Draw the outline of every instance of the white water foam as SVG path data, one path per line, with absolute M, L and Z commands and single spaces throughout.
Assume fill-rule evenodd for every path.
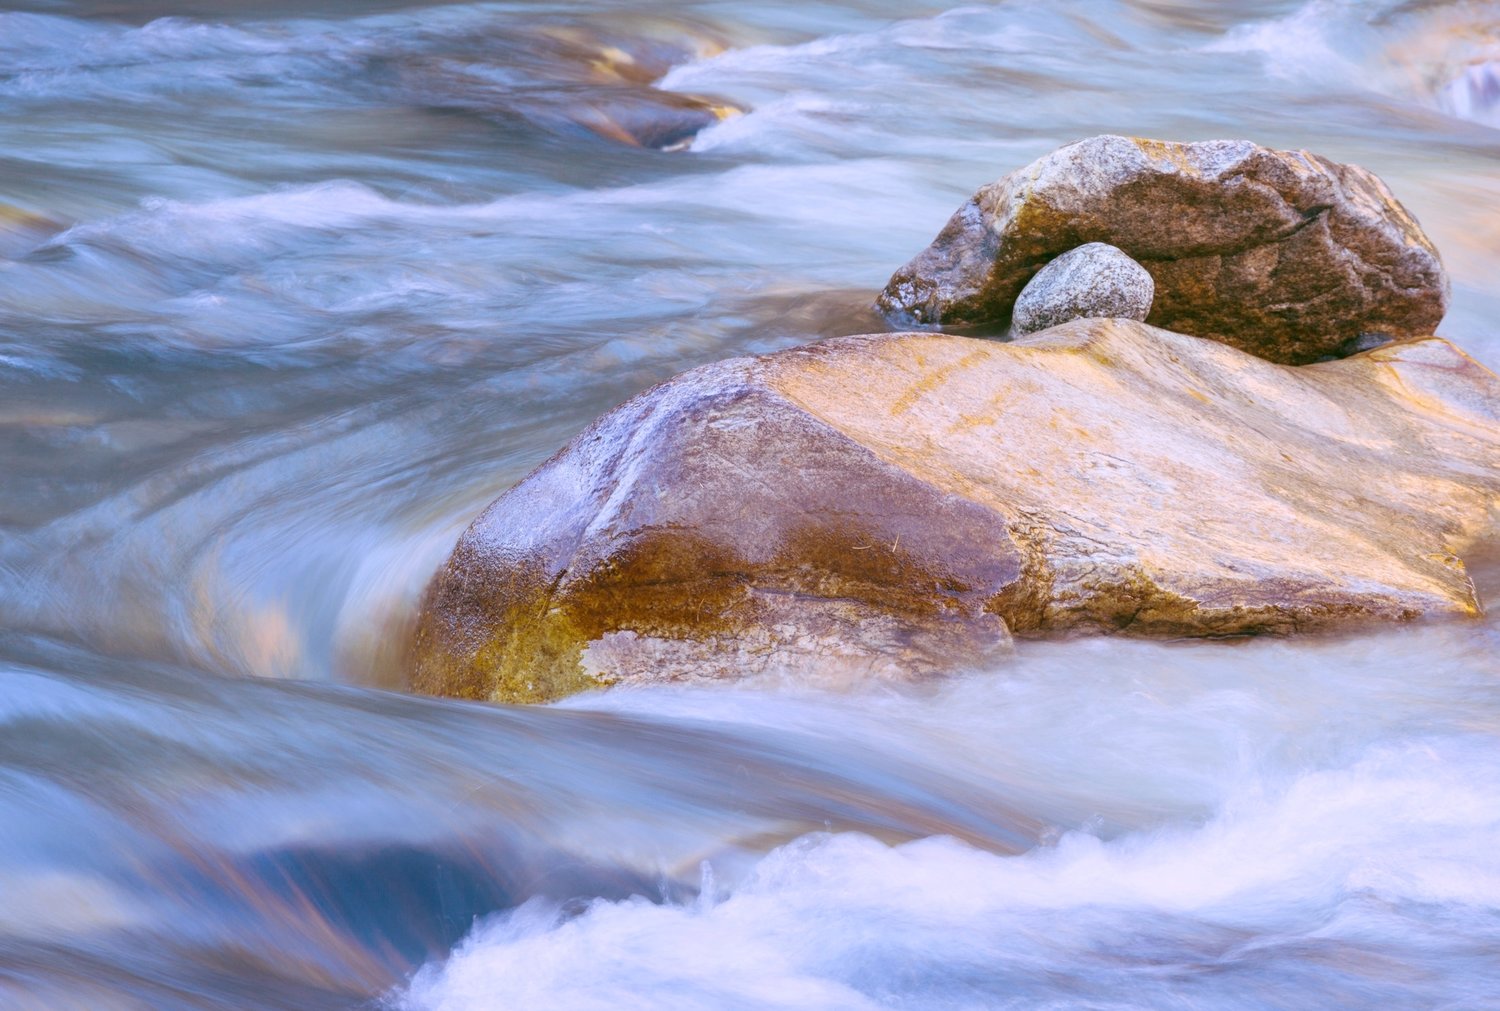
M 686 281 L 676 263 L 709 263 L 721 277 L 738 277 L 738 291 L 785 284 L 876 287 L 904 247 L 919 245 L 930 228 L 922 218 L 900 230 L 863 211 L 919 189 L 916 172 L 900 162 L 868 159 L 837 165 L 745 165 L 719 173 L 624 186 L 508 196 L 484 203 L 444 204 L 396 199 L 358 182 L 339 180 L 203 201 L 151 198 L 132 211 L 79 224 L 49 240 L 48 249 L 73 253 L 69 260 L 14 264 L 12 282 L 0 295 L 0 310 L 20 316 L 86 322 L 116 315 L 123 300 L 171 324 L 153 329 L 153 339 L 195 345 L 275 345 L 297 339 L 320 339 L 332 329 L 325 320 L 416 307 L 460 329 L 517 317 L 614 321 L 676 303 L 697 310 L 709 288 Z M 927 220 L 942 220 L 949 201 L 940 195 L 920 206 Z M 600 251 L 593 269 L 581 268 L 580 246 Z M 782 250 L 782 262 L 762 250 Z M 513 269 L 522 257 L 529 269 Z
M 1246 790 L 1203 826 L 1166 828 L 1103 841 L 1081 831 L 1021 857 L 999 857 L 941 837 L 893 847 L 856 834 L 809 837 L 770 854 L 731 896 L 687 905 L 596 902 L 577 915 L 537 901 L 481 924 L 445 966 L 425 968 L 394 1004 L 410 1011 L 463 1011 L 484 1007 L 614 1008 L 1161 1007 L 1167 997 L 1181 1006 L 1308 1007 L 1362 997 L 1487 996 L 1500 977 L 1500 961 L 1488 954 L 1500 939 L 1500 791 L 1500 754 L 1485 743 L 1447 738 L 1376 750 L 1347 768 L 1306 774 L 1270 793 Z M 1309 961 L 1331 961 L 1320 992 L 1282 992 Z
M 1349 55 L 1351 48 L 1363 42 L 1369 34 L 1357 5 L 1344 0 L 1313 0 L 1286 16 L 1245 23 L 1203 47 L 1203 51 L 1214 53 L 1253 53 L 1263 58 L 1268 73 L 1276 78 L 1317 82 L 1359 89 L 1364 75 L 1360 62 Z
M 1263 59 L 1267 72 L 1274 78 L 1317 84 L 1339 91 L 1374 93 L 1402 102 L 1437 110 L 1456 118 L 1491 126 L 1500 126 L 1500 25 L 1488 5 L 1408 5 L 1372 22 L 1370 6 L 1350 0 L 1314 0 L 1284 16 L 1242 24 L 1203 48 L 1206 53 L 1254 53 Z
M 1484 1006 L 1500 982 L 1500 754 L 1500 658 L 1493 622 L 1435 624 L 1351 639 L 1165 644 L 1115 639 L 1023 644 L 1014 664 L 933 687 L 830 695 L 770 682 L 729 691 L 661 689 L 604 693 L 570 700 L 565 706 L 772 728 L 848 741 L 967 782 L 975 805 L 997 794 L 1025 800 L 1027 812 L 1074 827 L 1026 855 L 1002 856 L 942 837 L 893 846 L 855 834 L 811 836 L 769 854 L 744 880 L 709 881 L 696 903 L 595 902 L 580 910 L 536 902 L 482 923 L 446 963 L 427 966 L 391 1004 L 406 1011 L 457 1011 L 505 1005 L 576 1009 L 1134 1007 Z
M 1500 59 L 1476 63 L 1464 69 L 1458 76 L 1439 91 L 1437 99 L 1440 108 L 1454 116 L 1500 128 Z

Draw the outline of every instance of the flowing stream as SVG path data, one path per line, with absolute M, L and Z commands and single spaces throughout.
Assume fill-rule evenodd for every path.
M 426 3 L 401 0 L 9 0 L 0 16 L 0 1007 L 20 1009 L 961 1008 L 1500 1008 L 1500 619 L 1402 628 L 1361 636 L 1231 643 L 1031 642 L 1001 667 L 923 683 L 831 692 L 799 670 L 715 691 L 654 687 L 529 708 L 463 704 L 404 695 L 405 648 L 422 588 L 471 517 L 602 411 L 675 372 L 703 362 L 881 328 L 872 296 L 976 187 L 1072 139 L 1108 132 L 1186 140 L 1237 136 L 1361 163 L 1383 176 L 1444 253 L 1454 305 L 1439 331 L 1494 368 L 1500 352 L 1500 9 L 1457 2 L 1011 0 L 963 7 L 909 0 Z M 1500 565 L 1476 570 L 1486 595 L 1500 600 Z

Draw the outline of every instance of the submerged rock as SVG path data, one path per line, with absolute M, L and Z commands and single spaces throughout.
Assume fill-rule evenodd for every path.
M 742 114 L 744 110 L 721 100 L 680 94 L 647 88 L 637 88 L 601 93 L 557 110 L 558 122 L 565 121 L 581 126 L 604 138 L 629 146 L 669 151 L 685 150 L 703 129 Z M 549 117 L 539 109 L 532 114 L 540 123 Z
M 936 334 L 860 336 L 694 369 L 643 394 L 602 418 L 485 511 L 466 532 L 427 592 L 415 645 L 413 686 L 419 691 L 475 698 L 536 701 L 615 682 L 728 678 L 804 665 L 859 676 L 908 676 L 984 660 L 1017 634 L 1088 630 L 1176 636 L 1298 631 L 1369 620 L 1476 614 L 1479 605 L 1459 555 L 1493 532 L 1500 506 L 1500 379 L 1439 338 L 1394 343 L 1357 357 L 1291 370 L 1222 345 L 1121 320 L 1086 320 L 1007 344 Z
M 1154 293 L 1154 282 L 1147 270 L 1116 247 L 1096 242 L 1080 246 L 1052 260 L 1027 283 L 1016 300 L 1012 319 L 1014 333 L 1027 334 L 1079 318 L 1123 318 L 1144 321 L 1150 312 Z
M 901 320 L 959 325 L 1006 322 L 1026 282 L 1055 256 L 1086 242 L 1111 243 L 1145 266 L 1155 280 L 1155 300 L 1149 323 L 1222 341 L 1270 360 L 1294 365 L 1318 360 L 1364 331 L 1406 337 L 1430 334 L 1447 310 L 1448 283 L 1437 252 L 1408 212 L 1373 173 L 1303 152 L 1273 151 L 1243 140 L 1181 144 L 1103 135 L 1071 144 L 981 189 L 947 224 L 932 245 L 895 274 L 878 300 L 882 311 Z
M 723 51 L 722 40 L 688 27 L 644 19 L 605 19 L 593 26 L 560 25 L 513 33 L 480 33 L 437 50 L 370 56 L 364 67 L 363 82 L 383 98 L 434 110 L 469 113 L 499 125 L 569 134 L 585 130 L 622 145 L 671 151 L 686 149 L 699 131 L 746 111 L 724 99 L 665 90 L 654 85 L 674 66 Z

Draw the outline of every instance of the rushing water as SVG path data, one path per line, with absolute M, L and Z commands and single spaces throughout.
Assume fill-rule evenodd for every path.
M 403 696 L 403 651 L 419 592 L 469 518 L 598 413 L 691 364 L 879 327 L 871 296 L 975 187 L 1066 141 L 1105 131 L 1178 139 L 1239 136 L 1362 163 L 1383 175 L 1443 250 L 1455 287 L 1444 335 L 1500 366 L 1500 11 L 1474 3 L 1016 1 L 956 8 L 913 0 L 660 0 L 648 10 L 618 4 L 10 0 L 0 30 L 0 1007 L 25 1009 L 250 1008 L 1500 1007 L 1500 621 L 1436 625 L 1343 639 L 1161 645 L 1119 640 L 1024 644 L 1013 663 L 938 682 L 837 693 L 806 687 L 803 670 L 733 689 L 617 692 L 538 709 L 476 706 Z M 715 105 L 751 110 L 706 128 L 682 151 L 655 128 Z

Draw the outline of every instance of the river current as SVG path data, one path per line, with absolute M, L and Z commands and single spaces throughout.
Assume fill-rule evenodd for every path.
M 1500 358 L 1500 10 L 1477 3 L 1024 0 L 960 7 L 907 0 L 405 3 L 394 0 L 9 0 L 0 14 L 0 1008 L 57 1009 L 925 1008 L 1500 1008 L 1500 619 L 1399 628 L 1360 636 L 1228 643 L 1028 642 L 1005 664 L 937 681 L 833 690 L 807 669 L 717 690 L 658 687 L 585 696 L 547 707 L 478 706 L 405 695 L 404 652 L 421 589 L 471 517 L 602 411 L 675 372 L 711 360 L 880 328 L 872 296 L 976 187 L 1068 141 L 1106 131 L 1179 140 L 1237 136 L 1359 163 L 1383 176 L 1444 253 L 1455 297 L 1441 332 L 1493 368 Z M 649 131 L 717 107 L 702 131 Z M 1500 599 L 1500 568 L 1480 565 L 1481 590 Z

